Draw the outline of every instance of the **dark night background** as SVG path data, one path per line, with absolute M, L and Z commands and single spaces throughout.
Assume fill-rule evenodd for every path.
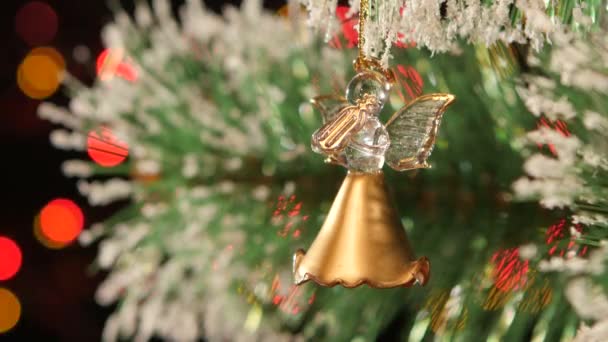
M 31 48 L 15 33 L 15 17 L 17 10 L 30 1 L 2 1 L 1 20 L 2 45 L 0 57 L 1 74 L 0 101 L 0 138 L 3 154 L 0 170 L 0 188 L 2 195 L 0 210 L 0 235 L 11 238 L 20 246 L 23 256 L 23 261 L 20 271 L 10 280 L 0 282 L 0 286 L 10 289 L 20 300 L 22 307 L 21 319 L 13 330 L 0 336 L 0 340 L 61 341 L 99 341 L 105 318 L 114 309 L 100 307 L 94 301 L 95 290 L 103 275 L 91 273 L 88 269 L 96 253 L 96 248 L 82 248 L 76 243 L 59 250 L 48 249 L 35 239 L 33 232 L 33 220 L 43 206 L 51 200 L 60 197 L 73 199 L 82 209 L 85 216 L 85 227 L 110 215 L 117 207 L 90 207 L 84 198 L 77 193 L 74 180 L 66 178 L 60 172 L 61 161 L 78 156 L 77 154 L 55 149 L 50 145 L 48 135 L 54 125 L 37 117 L 36 108 L 40 102 L 27 97 L 17 86 L 16 73 L 18 66 Z M 64 56 L 68 72 L 87 83 L 91 83 L 95 76 L 94 59 L 103 48 L 99 37 L 102 26 L 113 18 L 106 0 L 71 0 L 55 1 L 47 0 L 48 4 L 54 9 L 59 19 L 58 32 L 48 45 L 54 47 Z M 73 49 L 79 45 L 87 46 L 91 52 L 92 60 L 86 65 L 79 64 L 72 56 Z M 237 4 L 241 1 L 206 0 L 208 7 L 219 12 L 225 3 Z M 48 100 L 60 104 L 66 104 L 67 100 L 60 90 Z M 264 1 L 266 7 L 277 9 L 285 2 L 280 0 Z M 122 6 L 130 10 L 134 1 L 121 1 Z M 175 10 L 183 1 L 172 1 Z

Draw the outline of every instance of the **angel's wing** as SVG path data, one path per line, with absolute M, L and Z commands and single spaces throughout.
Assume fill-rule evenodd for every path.
M 394 114 L 387 123 L 386 127 L 390 137 L 390 145 L 385 155 L 385 160 L 389 166 L 398 171 L 403 171 L 413 169 L 430 167 L 426 161 L 431 153 L 434 146 L 436 137 L 443 114 L 449 105 L 454 101 L 455 97 L 450 94 L 428 94 L 417 98 Z
M 340 111 L 349 105 L 345 97 L 337 95 L 323 95 L 321 96 L 317 96 L 310 100 L 311 104 L 320 112 L 322 116 L 322 120 L 323 124 L 334 120 Z

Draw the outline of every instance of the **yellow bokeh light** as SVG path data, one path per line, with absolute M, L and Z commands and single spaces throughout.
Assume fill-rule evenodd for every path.
M 0 288 L 0 334 L 8 331 L 16 325 L 19 320 L 21 313 L 21 305 L 17 297 L 10 291 L 4 288 Z
M 17 73 L 17 82 L 20 89 L 28 96 L 34 99 L 43 99 L 52 95 L 58 88 L 61 82 L 65 68 L 65 62 L 61 54 L 54 49 L 49 47 L 42 47 L 31 50 L 19 66 Z

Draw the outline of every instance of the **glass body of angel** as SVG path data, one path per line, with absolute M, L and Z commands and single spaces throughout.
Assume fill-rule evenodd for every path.
M 346 97 L 336 96 L 321 96 L 313 99 L 312 103 L 323 115 L 323 126 L 314 133 L 312 139 L 312 150 L 326 156 L 326 162 L 341 165 L 354 172 L 374 173 L 381 170 L 385 161 L 394 169 L 400 171 L 429 167 L 426 161 L 432 151 L 443 113 L 455 98 L 450 94 L 430 94 L 419 97 L 395 113 L 384 126 L 377 117 L 388 97 L 391 85 L 383 74 L 375 71 L 367 70 L 359 73 L 351 80 L 347 88 Z

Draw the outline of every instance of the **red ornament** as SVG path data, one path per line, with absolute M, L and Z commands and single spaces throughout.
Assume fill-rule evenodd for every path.
M 0 281 L 8 280 L 14 276 L 19 270 L 21 266 L 22 262 L 22 254 L 20 249 L 18 245 L 12 240 L 8 238 L 4 237 L 0 237 Z
M 117 139 L 110 129 L 103 127 L 99 130 L 93 130 L 89 132 L 87 140 L 87 151 L 92 160 L 96 162 L 99 165 L 105 167 L 111 167 L 116 166 L 123 162 L 128 155 L 128 144 Z
M 84 225 L 84 217 L 80 208 L 72 201 L 68 199 L 55 199 L 48 203 L 42 210 L 40 214 L 40 225 L 42 233 L 46 238 L 54 242 L 61 243 L 68 243 L 76 239 L 82 230 Z

